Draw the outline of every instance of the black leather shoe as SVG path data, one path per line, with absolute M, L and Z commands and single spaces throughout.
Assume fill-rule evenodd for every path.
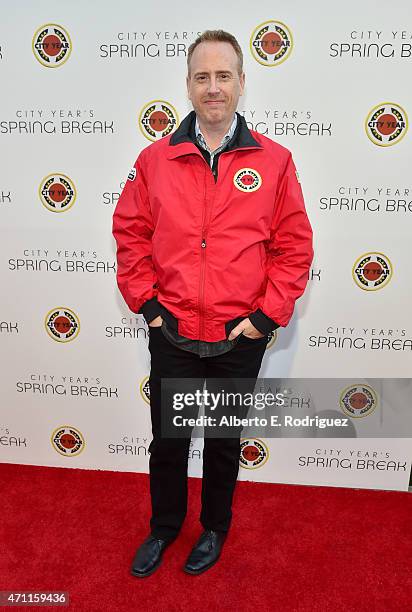
M 192 550 L 188 558 L 184 567 L 184 572 L 194 575 L 199 574 L 207 570 L 215 564 L 218 560 L 227 534 L 223 532 L 218 532 L 211 530 L 205 530 L 201 535 L 198 541 Z
M 131 567 L 131 574 L 137 577 L 144 577 L 149 576 L 154 573 L 161 563 L 162 555 L 166 547 L 172 542 L 159 539 L 151 535 L 150 534 L 137 550 Z

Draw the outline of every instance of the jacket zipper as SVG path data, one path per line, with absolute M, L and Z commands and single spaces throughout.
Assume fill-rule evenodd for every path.
M 203 209 L 202 221 L 201 238 L 201 267 L 200 271 L 199 292 L 199 339 L 203 339 L 204 325 L 204 316 L 205 312 L 204 303 L 205 270 L 206 266 L 206 237 L 207 231 L 205 223 L 207 221 L 207 217 L 206 213 L 207 209 L 207 204 L 205 201 Z M 204 159 L 205 163 L 210 167 Z M 206 180 L 206 173 L 205 178 Z
M 201 247 L 202 250 L 201 255 L 201 263 L 200 284 L 199 307 L 199 339 L 201 340 L 203 336 L 204 326 L 204 316 L 205 312 L 204 307 L 204 287 L 205 283 L 206 251 L 206 243 L 205 238 L 202 238 Z
M 200 276 L 199 299 L 199 338 L 203 338 L 204 328 L 204 320 L 205 310 L 204 303 L 205 301 L 204 296 L 206 261 L 206 257 L 207 241 L 206 241 L 208 230 L 208 226 L 210 222 L 210 218 L 208 219 L 206 203 L 203 209 L 201 239 L 201 265 Z M 214 174 L 210 166 L 203 157 L 203 154 L 202 157 L 207 165 L 210 172 L 213 178 L 214 191 L 213 198 L 209 206 L 209 211 L 211 211 L 213 207 L 216 191 L 216 183 Z M 219 166 L 220 157 L 219 157 L 217 164 Z M 209 217 L 212 216 L 210 212 Z
M 206 210 L 206 204 L 203 209 L 202 223 L 201 254 L 201 267 L 200 276 L 199 299 L 199 339 L 203 338 L 204 326 L 204 315 L 205 311 L 204 304 L 204 289 L 205 281 L 206 255 L 207 243 L 206 241 L 208 229 Z M 234 152 L 232 151 L 223 151 L 220 155 L 217 164 L 217 171 L 220 161 L 220 157 L 226 153 Z M 243 150 L 251 148 L 257 148 L 255 147 L 239 147 L 233 151 Z M 212 210 L 215 197 L 215 192 L 213 198 L 213 199 L 208 210 Z M 209 170 L 211 170 L 210 166 L 206 161 L 201 153 L 199 153 L 204 161 L 208 166 Z M 212 170 L 211 172 L 213 177 L 214 186 L 216 190 L 217 181 L 215 181 Z M 219 170 L 217 173 L 219 179 Z

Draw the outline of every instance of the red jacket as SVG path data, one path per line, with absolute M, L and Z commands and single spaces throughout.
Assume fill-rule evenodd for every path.
M 275 326 L 286 326 L 292 315 L 296 299 L 304 292 L 313 255 L 311 230 L 291 153 L 287 149 L 264 136 L 248 130 L 244 117 L 238 116 L 239 126 L 231 146 L 220 154 L 216 183 L 208 163 L 188 135 L 195 115 L 192 110 L 175 133 L 152 144 L 141 152 L 130 174 L 113 214 L 113 233 L 117 243 L 118 286 L 131 311 L 142 312 L 149 321 L 162 312 L 180 334 L 188 338 L 209 341 L 223 340 L 238 321 L 248 316 L 258 329 L 265 327 L 262 322 L 272 319 Z

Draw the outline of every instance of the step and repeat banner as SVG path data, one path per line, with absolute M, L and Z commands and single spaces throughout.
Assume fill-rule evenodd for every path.
M 153 5 L 137 1 L 57 3 L 39 0 L 21 5 L 3 0 L 0 30 L 0 152 L 0 314 L 1 368 L 0 461 L 27 464 L 147 472 L 150 440 L 148 328 L 141 315 L 130 313 L 117 289 L 115 247 L 111 232 L 112 215 L 130 169 L 143 148 L 174 130 L 191 109 L 185 90 L 187 48 L 202 30 L 223 28 L 237 36 L 245 55 L 246 88 L 237 108 L 251 128 L 291 149 L 298 170 L 315 239 L 315 256 L 305 295 L 298 301 L 292 322 L 269 339 L 260 376 L 270 379 L 332 379 L 336 382 L 326 412 L 349 420 L 351 433 L 344 436 L 314 428 L 281 431 L 277 437 L 243 437 L 239 479 L 259 481 L 406 490 L 409 482 L 412 436 L 404 421 L 410 411 L 412 361 L 411 278 L 410 274 L 412 214 L 411 135 L 408 118 L 412 115 L 412 6 L 405 0 L 388 10 L 385 1 L 347 2 L 331 9 L 329 1 L 260 2 L 256 7 L 243 0 L 234 7 L 214 0 L 189 6 L 181 0 Z M 201 476 L 202 441 L 194 437 L 190 451 L 190 475 Z M 289 399 L 298 417 L 307 400 L 302 389 Z M 311 403 L 311 416 L 318 414 L 316 401 Z

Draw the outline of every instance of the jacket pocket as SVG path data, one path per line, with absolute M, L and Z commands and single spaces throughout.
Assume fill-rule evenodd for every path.
M 178 320 L 164 305 L 159 302 L 159 303 L 161 310 L 161 315 L 162 317 L 166 322 L 168 326 L 177 332 L 178 330 Z
M 230 333 L 238 324 L 239 323 L 247 317 L 245 316 L 240 316 L 226 322 L 225 324 L 226 338 L 228 337 Z

